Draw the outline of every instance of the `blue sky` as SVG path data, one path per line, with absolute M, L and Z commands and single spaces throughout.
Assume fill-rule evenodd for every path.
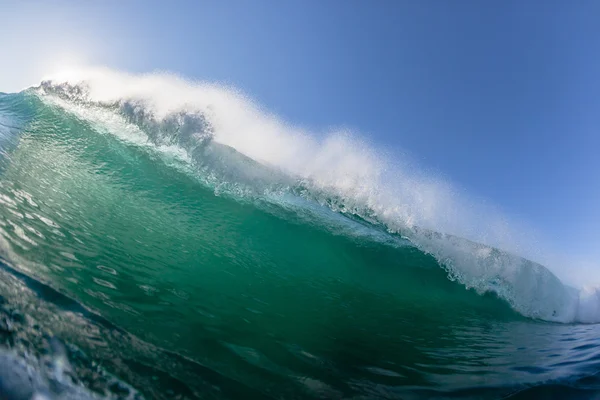
M 17 90 L 63 62 L 78 61 L 132 71 L 170 70 L 191 78 L 222 81 L 242 89 L 269 110 L 295 124 L 320 130 L 333 126 L 346 126 L 360 132 L 377 145 L 409 152 L 420 165 L 443 175 L 470 193 L 493 202 L 510 215 L 533 225 L 558 243 L 567 243 L 571 252 L 597 257 L 600 195 L 600 78 L 600 1 L 333 1 L 167 1 L 35 2 L 0 2 L 1 36 L 0 91 Z

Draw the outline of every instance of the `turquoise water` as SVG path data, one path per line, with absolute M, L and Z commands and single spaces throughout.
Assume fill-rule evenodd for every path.
M 218 137 L 219 120 L 187 109 L 160 115 L 148 103 L 134 99 L 94 100 L 85 86 L 47 84 L 20 93 L 0 95 L 0 293 L 3 297 L 0 328 L 5 365 L 18 365 L 31 379 L 4 377 L 0 368 L 0 392 L 7 398 L 30 398 L 35 391 L 51 398 L 203 398 L 226 399 L 266 398 L 285 399 L 323 398 L 352 399 L 383 398 L 594 398 L 600 386 L 599 330 L 594 315 L 577 290 L 564 285 L 544 267 L 509 253 L 412 225 L 389 226 L 376 208 L 331 185 L 321 185 L 322 175 L 301 176 L 268 162 L 259 162 Z

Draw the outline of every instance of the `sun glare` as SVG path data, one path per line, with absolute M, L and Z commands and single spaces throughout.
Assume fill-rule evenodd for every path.
M 86 64 L 84 57 L 80 55 L 72 54 L 66 53 L 68 54 L 62 54 L 55 58 L 46 62 L 40 63 L 42 71 L 40 81 L 54 78 L 58 76 L 69 76 L 72 72 L 83 69 Z

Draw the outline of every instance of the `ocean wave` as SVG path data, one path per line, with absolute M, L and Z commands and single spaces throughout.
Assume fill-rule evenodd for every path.
M 102 69 L 71 72 L 48 78 L 38 87 L 30 90 L 47 103 L 57 106 L 130 142 L 150 146 L 152 150 L 176 155 L 184 165 L 193 167 L 216 192 L 241 199 L 249 198 L 290 206 L 288 194 L 373 225 L 381 225 L 386 232 L 406 238 L 423 251 L 435 257 L 448 272 L 449 277 L 480 293 L 493 292 L 525 316 L 560 322 L 600 322 L 596 289 L 578 290 L 564 284 L 547 268 L 514 254 L 526 254 L 532 251 L 517 224 L 508 223 L 506 218 L 492 209 L 472 201 L 443 180 L 427 176 L 370 145 L 360 138 L 345 131 L 317 135 L 292 127 L 264 111 L 249 99 L 233 89 L 205 83 L 193 83 L 167 74 L 130 75 Z M 295 209 L 306 209 L 306 203 L 292 202 Z

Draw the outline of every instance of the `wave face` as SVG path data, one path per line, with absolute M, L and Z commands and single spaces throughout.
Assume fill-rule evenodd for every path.
M 573 395 L 598 390 L 596 325 L 576 325 L 600 321 L 600 303 L 596 289 L 579 290 L 565 285 L 547 268 L 519 256 L 521 240 L 493 210 L 480 208 L 440 181 L 419 174 L 346 132 L 315 136 L 282 123 L 233 90 L 162 75 L 133 76 L 105 70 L 91 70 L 53 77 L 21 93 L 0 95 L 0 292 L 6 304 L 0 316 L 12 326 L 3 342 L 8 356 L 36 378 L 15 386 L 51 398 L 263 398 L 414 398 L 444 396 L 491 398 L 522 393 L 541 396 L 550 387 Z M 42 367 L 47 354 L 53 355 L 54 369 Z

